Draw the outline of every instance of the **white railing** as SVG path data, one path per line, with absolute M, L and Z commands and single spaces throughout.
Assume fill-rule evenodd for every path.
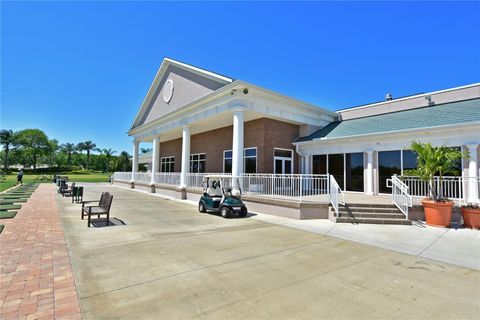
M 456 202 L 459 203 L 467 202 L 469 186 L 476 183 L 476 190 L 480 190 L 480 181 L 478 177 L 445 176 L 441 180 L 438 176 L 434 178 L 434 184 L 433 186 L 438 196 L 451 199 Z M 410 176 L 403 176 L 399 178 L 409 189 L 409 194 L 418 202 L 423 198 L 429 196 L 429 189 L 428 182 L 420 180 L 420 177 Z
M 324 195 L 328 194 L 328 180 L 327 175 L 288 174 L 242 174 L 240 177 L 240 185 L 243 194 L 254 196 L 302 201 L 319 202 L 326 202 Z
M 231 175 L 227 173 L 187 173 L 186 176 L 186 186 L 189 187 L 198 188 L 202 188 L 203 180 L 204 176 L 211 175 Z
M 329 175 L 297 174 L 242 174 L 238 179 L 242 193 L 246 195 L 278 199 L 308 202 L 329 203 Z M 154 180 L 156 184 L 180 185 L 180 172 L 172 173 L 154 173 Z M 186 186 L 193 188 L 202 188 L 204 175 L 230 175 L 223 173 L 187 173 L 186 180 Z M 142 173 L 138 172 L 134 174 L 134 181 L 142 183 L 151 183 L 151 173 Z M 131 172 L 114 172 L 114 180 L 121 180 L 130 181 L 132 176 Z M 231 179 L 223 181 L 226 186 L 233 186 Z
M 136 182 L 144 183 L 147 184 L 151 182 L 151 173 L 147 172 L 135 172 L 134 175 L 134 179 L 132 179 Z
M 163 172 L 156 172 L 154 176 L 154 182 L 159 184 L 174 185 L 178 186 L 180 183 L 180 173 L 178 172 L 169 172 L 171 173 Z
M 329 175 L 329 200 L 333 207 L 338 217 L 339 213 L 339 204 L 345 204 L 345 194 L 340 187 L 335 179 L 333 175 Z
M 130 172 L 115 172 L 113 176 L 114 180 L 119 181 L 123 181 L 130 182 L 132 179 L 132 173 Z
M 408 213 L 409 207 L 412 207 L 412 197 L 409 193 L 409 189 L 408 185 L 403 182 L 396 176 L 392 176 L 391 180 L 392 184 L 392 201 L 400 210 L 405 216 L 408 221 Z

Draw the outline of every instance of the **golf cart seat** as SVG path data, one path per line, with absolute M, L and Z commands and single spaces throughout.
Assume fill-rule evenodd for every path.
M 212 197 L 222 197 L 222 193 L 220 188 L 218 188 L 208 187 L 207 190 L 208 195 L 210 195 Z

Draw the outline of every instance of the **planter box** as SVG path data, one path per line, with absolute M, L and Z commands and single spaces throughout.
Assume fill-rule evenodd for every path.
M 476 209 L 464 207 L 463 208 L 462 206 L 461 211 L 463 218 L 465 227 L 470 228 L 476 229 L 480 229 L 480 209 Z

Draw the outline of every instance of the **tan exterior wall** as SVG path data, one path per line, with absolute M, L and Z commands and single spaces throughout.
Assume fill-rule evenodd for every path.
M 290 149 L 294 151 L 294 172 L 298 172 L 299 157 L 295 152 L 292 141 L 299 136 L 299 126 L 297 125 L 265 118 L 249 121 L 244 123 L 244 148 L 257 147 L 257 173 L 273 173 L 273 162 L 274 148 Z M 191 154 L 202 153 L 206 153 L 206 172 L 223 172 L 223 154 L 224 150 L 231 150 L 233 138 L 233 126 L 229 126 L 218 129 L 197 134 L 191 136 Z M 181 171 L 181 155 L 182 139 L 177 139 L 160 143 L 160 157 L 175 156 L 175 172 Z
M 471 87 L 463 88 L 441 92 L 425 94 L 410 98 L 393 100 L 368 106 L 349 109 L 339 111 L 342 119 L 346 120 L 363 117 L 393 112 L 418 108 L 429 106 L 429 102 L 425 98 L 425 96 L 431 96 L 431 101 L 435 104 L 441 104 L 456 101 L 471 99 L 480 97 L 480 85 L 476 85 Z

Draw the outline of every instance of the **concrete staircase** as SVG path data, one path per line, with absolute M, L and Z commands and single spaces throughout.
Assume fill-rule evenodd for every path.
M 406 219 L 405 215 L 393 204 L 383 204 L 375 203 L 377 204 L 355 203 L 348 203 L 345 205 L 339 205 L 339 215 L 337 218 L 334 208 L 329 204 L 329 217 L 338 223 L 351 223 L 374 224 L 383 224 L 406 225 L 411 225 L 412 221 Z

